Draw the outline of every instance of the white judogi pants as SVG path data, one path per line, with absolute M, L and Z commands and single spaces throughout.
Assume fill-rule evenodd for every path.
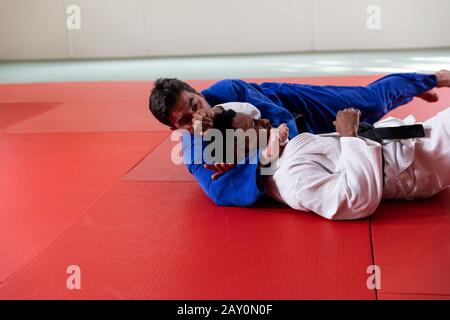
M 450 183 L 450 107 L 423 123 L 427 134 L 427 138 L 413 139 L 408 139 L 390 142 L 383 146 L 384 155 L 386 163 L 385 174 L 385 185 L 383 194 L 383 198 L 411 199 L 418 198 L 429 197 L 449 187 Z M 408 119 L 400 124 L 411 124 L 415 121 L 408 121 Z M 390 125 L 388 119 L 385 125 Z

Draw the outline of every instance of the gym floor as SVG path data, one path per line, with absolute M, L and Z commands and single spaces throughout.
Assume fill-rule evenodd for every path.
M 311 213 L 295 211 L 265 198 L 250 208 L 220 207 L 212 204 L 184 167 L 171 163 L 170 152 L 176 142 L 170 140 L 170 131 L 153 119 L 148 110 L 148 94 L 154 78 L 173 75 L 187 81 L 198 90 L 208 87 L 218 79 L 230 77 L 259 82 L 269 81 L 340 85 L 365 85 L 384 74 L 394 72 L 431 72 L 450 67 L 450 49 L 426 50 L 185 58 L 55 62 L 0 63 L 0 177 L 0 299 L 369 299 L 450 299 L 450 202 L 450 189 L 432 198 L 413 202 L 401 201 L 385 201 L 370 218 L 356 221 L 340 222 L 329 221 Z M 419 122 L 450 106 L 450 89 L 437 89 L 441 100 L 431 104 L 417 99 L 389 114 L 398 117 L 414 114 Z M 67 267 L 75 264 L 81 268 L 81 290 L 69 290 L 66 285 Z M 378 265 L 381 272 L 381 289 L 368 289 L 368 267 Z

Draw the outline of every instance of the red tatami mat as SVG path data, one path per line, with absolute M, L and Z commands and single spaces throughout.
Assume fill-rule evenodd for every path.
M 181 153 L 177 151 L 181 150 L 181 139 L 179 140 L 179 135 L 171 134 L 152 152 L 141 162 L 128 173 L 124 178 L 125 180 L 144 181 L 195 181 L 195 178 L 189 172 L 184 164 L 179 162 L 183 159 L 181 159 Z M 176 161 L 175 164 L 172 160 L 173 156 Z
M 45 132 L 100 132 L 109 131 L 115 132 L 138 131 L 165 131 L 170 132 L 168 128 L 160 123 L 150 114 L 148 106 L 145 101 L 99 102 L 64 102 L 43 112 L 37 112 L 33 117 L 29 116 L 26 119 L 22 114 L 24 113 L 23 109 L 27 108 L 30 110 L 37 108 L 28 104 L 22 107 L 20 103 L 16 103 L 7 110 L 0 111 L 3 114 L 13 115 L 19 113 L 16 118 L 22 117 L 22 121 L 14 123 L 4 127 L 3 132 L 20 133 Z M 36 106 L 41 108 L 47 104 L 41 103 Z M 51 106 L 53 104 L 49 103 L 47 105 Z
M 176 166 L 170 162 L 171 143 L 168 137 L 171 132 L 153 120 L 148 111 L 148 94 L 151 88 L 151 81 L 60 83 L 0 85 L 0 172 L 3 182 L 0 186 L 0 291 L 0 298 L 12 299 L 23 298 L 43 299 L 56 298 L 114 298 L 255 299 L 348 298 L 375 299 L 375 292 L 366 288 L 366 268 L 372 264 L 372 256 L 381 269 L 381 289 L 376 292 L 379 299 L 445 298 L 449 296 L 450 283 L 446 274 L 450 267 L 449 190 L 429 200 L 410 202 L 385 202 L 372 216 L 370 230 L 368 220 L 349 222 L 331 222 L 312 214 L 299 212 L 265 201 L 252 208 L 217 207 L 207 198 L 183 166 Z M 390 114 L 401 118 L 413 113 L 420 122 L 450 104 L 450 90 L 440 88 L 440 102 L 429 104 L 417 99 Z M 379 76 L 350 77 L 261 79 L 246 79 L 257 82 L 272 81 L 340 85 L 365 85 Z M 73 264 L 80 265 L 82 274 L 82 289 L 78 291 L 66 289 L 66 267 Z M 188 82 L 200 91 L 216 81 L 211 79 Z
M 450 263 L 450 188 L 432 198 L 410 202 L 400 201 L 385 202 L 372 217 L 372 232 L 375 263 L 381 267 L 381 288 L 378 292 L 378 296 L 383 299 L 385 294 L 397 293 L 450 295 L 450 278 L 448 274 Z
M 167 133 L 133 133 L 119 134 L 115 133 L 67 134 L 0 134 L 0 174 L 2 181 L 0 185 L 0 282 L 4 281 L 32 258 L 78 217 L 103 193 L 110 188 L 113 183 L 137 163 L 165 137 Z
M 312 214 L 299 212 L 265 203 L 258 208 L 232 208 L 215 206 L 194 182 L 139 182 L 123 181 L 117 184 L 27 266 L 18 272 L 0 288 L 0 299 L 22 298 L 41 299 L 144 299 L 320 299 L 375 299 L 375 292 L 366 288 L 366 268 L 372 264 L 368 220 L 340 223 L 330 222 Z M 81 270 L 81 290 L 67 290 L 66 285 L 68 265 L 78 265 Z
M 0 131 L 9 126 L 12 126 L 20 122 L 39 115 L 39 114 L 44 113 L 58 106 L 60 103 L 28 103 L 21 102 L 17 103 L 0 103 Z
M 0 102 L 81 102 L 104 101 L 113 101 L 117 102 L 130 101 L 146 101 L 152 85 L 152 81 L 100 81 L 96 82 L 67 82 L 45 83 L 6 84 L 0 84 Z

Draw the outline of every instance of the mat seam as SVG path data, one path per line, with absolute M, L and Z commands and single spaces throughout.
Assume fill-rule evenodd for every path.
M 122 174 L 117 178 L 113 181 L 109 188 L 108 188 L 92 201 L 92 203 L 88 205 L 86 209 L 82 211 L 80 215 L 77 217 L 68 225 L 47 242 L 47 243 L 42 249 L 35 253 L 32 257 L 3 280 L 3 282 L 0 281 L 0 288 L 4 286 L 7 282 L 23 269 L 30 264 L 45 250 L 53 243 L 59 238 L 71 227 L 85 215 L 97 202 L 115 186 L 122 181 L 121 179 L 126 174 Z M 155 146 L 149 151 L 151 152 L 158 146 Z M 161 140 L 164 141 L 164 139 Z
M 143 161 L 154 151 L 161 145 L 164 143 L 167 137 L 166 137 L 163 139 L 147 153 L 134 165 L 122 176 L 121 176 L 120 180 L 123 180 L 124 176 L 125 177 L 135 168 Z M 160 133 L 165 132 L 167 131 L 163 131 Z
M 370 215 L 369 218 L 369 229 L 370 243 L 371 251 L 372 265 L 375 266 L 375 258 L 373 240 L 372 224 L 372 220 Z M 375 286 L 374 290 L 375 292 L 375 300 L 379 300 L 378 295 L 378 290 Z
M 117 181 L 114 181 L 113 185 L 109 187 L 106 191 L 100 194 L 85 210 L 68 225 L 52 238 L 48 241 L 48 242 L 42 249 L 37 252 L 26 262 L 13 272 L 6 278 L 5 278 L 3 283 L 2 286 L 6 284 L 7 282 L 28 265 L 32 263 L 40 254 L 59 238 L 61 237 L 63 233 L 71 227 L 76 222 L 81 219 L 81 217 L 85 215 L 88 210 L 99 200 L 116 185 Z

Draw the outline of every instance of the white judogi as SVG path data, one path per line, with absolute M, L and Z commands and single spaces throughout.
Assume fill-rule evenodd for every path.
M 277 162 L 273 175 L 266 178 L 265 183 L 267 194 L 279 201 L 295 209 L 314 212 L 328 219 L 339 220 L 356 219 L 366 217 L 374 212 L 383 198 L 411 199 L 431 196 L 450 186 L 450 107 L 422 124 L 430 134 L 427 138 L 396 140 L 385 140 L 383 145 L 362 137 L 341 137 L 337 133 L 317 135 L 306 133 L 301 134 L 289 141 Z M 375 124 L 376 127 L 401 125 L 415 123 L 414 118 L 410 116 L 404 120 L 389 118 Z M 382 151 L 385 159 L 384 180 L 383 184 Z M 249 109 L 256 107 L 246 104 Z M 230 103 L 227 107 L 233 107 Z
M 304 133 L 297 136 L 290 141 L 277 161 L 276 168 L 272 176 L 267 177 L 265 184 L 268 195 L 298 210 L 313 211 L 328 219 L 352 219 L 361 218 L 371 214 L 378 206 L 381 200 L 383 191 L 383 179 L 381 145 L 368 139 L 351 137 L 342 137 L 337 134 L 315 135 L 308 133 Z

